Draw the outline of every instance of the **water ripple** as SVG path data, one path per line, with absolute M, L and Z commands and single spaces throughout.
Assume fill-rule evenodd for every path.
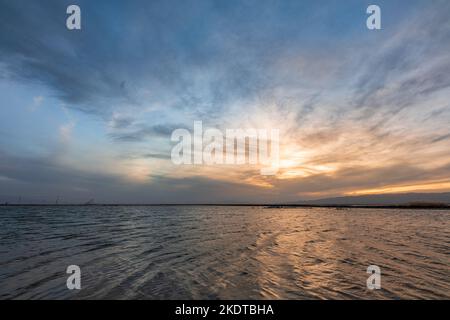
M 165 207 L 4 207 L 0 208 L 0 299 L 374 299 L 450 299 L 450 215 L 449 211 L 355 209 L 340 211 L 322 208 L 310 209 L 267 209 L 260 207 L 169 206 Z M 82 291 L 71 291 L 66 288 L 66 267 L 73 264 L 82 268 Z M 366 287 L 366 267 L 371 264 L 379 265 L 382 271 L 382 290 L 369 291 Z

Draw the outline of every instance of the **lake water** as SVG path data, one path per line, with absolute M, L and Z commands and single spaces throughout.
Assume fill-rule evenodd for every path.
M 7 299 L 424 299 L 450 299 L 450 211 L 430 210 L 351 209 L 315 208 L 270 209 L 260 207 L 184 206 L 50 207 L 0 207 L 0 299 Z M 81 269 L 81 290 L 69 291 L 66 286 L 66 267 L 77 264 Z M 373 264 L 381 267 L 381 289 L 373 291 L 366 288 L 367 267 Z

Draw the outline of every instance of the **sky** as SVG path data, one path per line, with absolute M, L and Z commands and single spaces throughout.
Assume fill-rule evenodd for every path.
M 413 192 L 450 192 L 450 1 L 410 1 L 333 1 L 269 0 L 213 1 L 156 1 L 0 0 L 0 202 L 83 203 L 92 199 L 98 203 L 251 203 L 288 202 L 347 195 Z M 202 121 L 204 126 L 224 130 L 228 128 L 263 128 L 280 130 L 280 168 L 276 175 L 264 176 L 257 167 L 250 165 L 175 165 L 171 160 L 171 134 L 177 127 L 192 130 L 194 121 Z M 81 8 L 82 30 L 68 30 L 66 8 L 75 3 Z M 371 3 L 381 7 L 381 31 L 366 28 L 367 8 Z

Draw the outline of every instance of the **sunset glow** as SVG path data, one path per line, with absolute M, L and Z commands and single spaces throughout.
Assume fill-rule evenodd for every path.
M 403 192 L 449 192 L 450 166 L 450 90 L 450 31 L 447 2 L 413 2 L 406 7 L 396 2 L 382 1 L 385 13 L 385 27 L 378 31 L 367 30 L 365 6 L 355 3 L 330 3 L 325 11 L 320 3 L 296 1 L 255 3 L 239 7 L 206 1 L 194 9 L 187 4 L 179 4 L 176 9 L 161 3 L 143 4 L 140 10 L 125 2 L 108 8 L 108 13 L 94 15 L 80 32 L 65 29 L 63 16 L 55 20 L 47 17 L 55 11 L 65 12 L 64 5 L 28 4 L 30 10 L 18 11 L 12 1 L 2 11 L 0 41 L 0 187 L 1 202 L 28 196 L 33 201 L 53 201 L 58 195 L 68 202 L 94 198 L 101 202 L 218 202 L 289 202 L 332 196 Z M 175 165 L 171 158 L 171 135 L 177 128 L 192 131 L 195 121 L 202 121 L 205 127 L 219 130 L 252 128 L 279 131 L 279 166 L 275 175 L 261 175 L 262 164 L 217 165 Z M 86 12 L 97 12 L 99 7 L 88 1 L 80 1 Z M 110 28 L 112 16 L 121 21 L 121 28 Z

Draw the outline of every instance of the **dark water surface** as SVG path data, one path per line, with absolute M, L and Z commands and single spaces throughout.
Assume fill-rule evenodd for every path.
M 7 299 L 225 299 L 317 299 L 426 298 L 435 299 L 450 298 L 450 211 L 433 210 L 348 209 L 318 208 L 268 209 L 261 207 L 167 206 L 162 207 L 0 207 L 0 299 Z M 73 264 L 80 266 L 82 274 L 81 291 L 71 291 L 66 288 L 66 267 Z M 382 273 L 381 283 L 382 289 L 371 291 L 366 288 L 367 266 L 372 264 L 379 265 Z

